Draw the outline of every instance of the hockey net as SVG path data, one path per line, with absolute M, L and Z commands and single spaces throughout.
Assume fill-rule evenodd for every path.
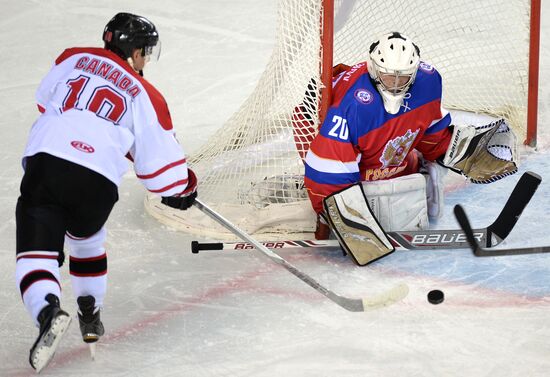
M 527 122 L 529 89 L 538 90 L 529 79 L 529 68 L 533 69 L 534 54 L 530 38 L 538 40 L 538 30 L 532 31 L 540 9 L 540 0 L 535 0 L 539 10 L 527 0 L 450 0 L 443 2 L 436 0 L 334 0 L 279 0 L 276 42 L 271 58 L 254 91 L 241 107 L 189 161 L 200 180 L 198 191 L 200 198 L 242 229 L 263 239 L 297 239 L 310 237 L 315 227 L 315 217 L 303 186 L 303 157 L 325 111 L 330 97 L 330 68 L 337 63 L 353 64 L 365 60 L 370 42 L 382 32 L 400 31 L 408 35 L 420 46 L 422 59 L 435 65 L 443 77 L 443 99 L 445 107 L 506 118 L 521 138 L 528 134 Z M 145 198 L 145 209 L 160 221 L 175 228 L 208 237 L 233 238 L 230 234 L 195 208 L 183 212 L 161 205 L 158 198 L 150 195 Z

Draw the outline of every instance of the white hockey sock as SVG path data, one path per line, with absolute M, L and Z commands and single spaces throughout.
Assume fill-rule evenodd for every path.
M 60 277 L 57 256 L 58 252 L 45 252 L 38 251 L 34 252 L 29 252 L 19 253 L 16 265 L 16 282 L 21 293 L 24 304 L 34 323 L 38 326 L 37 318 L 40 311 L 49 304 L 45 299 L 47 294 L 52 293 L 61 299 Z M 55 257 L 54 259 L 48 257 Z
M 88 238 L 77 238 L 67 234 L 66 239 L 67 244 L 70 250 L 70 271 L 71 281 L 75 298 L 82 296 L 92 295 L 95 299 L 97 307 L 102 307 L 106 291 L 107 283 L 107 258 L 105 250 L 103 246 L 106 236 L 106 231 L 103 227 L 100 231 Z

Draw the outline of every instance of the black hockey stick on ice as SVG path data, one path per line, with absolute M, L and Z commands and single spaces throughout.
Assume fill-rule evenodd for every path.
M 540 176 L 532 172 L 526 172 L 521 177 L 495 221 L 487 227 L 473 230 L 473 234 L 479 244 L 485 247 L 494 247 L 503 241 L 511 232 L 524 209 L 528 204 L 541 182 Z M 424 250 L 469 248 L 470 245 L 462 229 L 446 230 L 428 230 L 415 231 L 394 231 L 388 232 L 388 236 L 397 250 Z M 301 240 L 297 241 L 274 241 L 260 242 L 265 246 L 271 249 L 306 247 L 339 247 L 338 240 Z M 192 241 L 192 253 L 198 253 L 203 250 L 242 250 L 253 249 L 255 245 L 245 242 L 204 242 Z
M 216 212 L 198 199 L 196 199 L 194 205 L 217 222 L 235 234 L 253 245 L 256 249 L 276 263 L 280 265 L 304 282 L 346 310 L 354 312 L 362 312 L 371 309 L 388 305 L 401 300 L 408 295 L 409 289 L 406 284 L 401 284 L 382 294 L 376 297 L 359 299 L 348 298 L 337 294 L 326 288 L 315 280 L 260 243 Z
M 475 256 L 480 257 L 506 256 L 531 254 L 546 253 L 550 253 L 550 246 L 542 246 L 519 248 L 497 249 L 487 249 L 480 246 L 473 234 L 470 223 L 464 210 L 460 205 L 455 205 L 454 212 L 457 220 L 464 231 L 473 252 Z

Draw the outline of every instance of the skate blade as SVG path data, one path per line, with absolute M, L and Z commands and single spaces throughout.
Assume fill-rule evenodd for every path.
M 95 342 L 93 343 L 89 343 L 90 355 L 92 360 L 95 361 L 96 349 L 96 344 Z
M 45 333 L 39 343 L 36 347 L 32 356 L 31 355 L 32 365 L 36 370 L 38 374 L 45 367 L 46 367 L 53 357 L 61 339 L 71 322 L 71 316 L 60 315 L 53 322 L 49 331 Z
M 96 343 L 99 339 L 101 337 L 97 334 L 93 333 L 85 333 L 87 334 L 83 334 L 83 341 L 89 345 L 90 355 L 93 361 L 94 359 L 95 361 L 96 347 Z

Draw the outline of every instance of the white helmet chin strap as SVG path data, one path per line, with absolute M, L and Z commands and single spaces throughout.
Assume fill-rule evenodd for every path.
M 406 93 L 396 94 L 398 95 L 392 94 L 385 90 L 381 84 L 377 85 L 378 90 L 381 95 L 383 99 L 384 107 L 387 112 L 391 114 L 397 114 L 399 111 L 404 99 Z

